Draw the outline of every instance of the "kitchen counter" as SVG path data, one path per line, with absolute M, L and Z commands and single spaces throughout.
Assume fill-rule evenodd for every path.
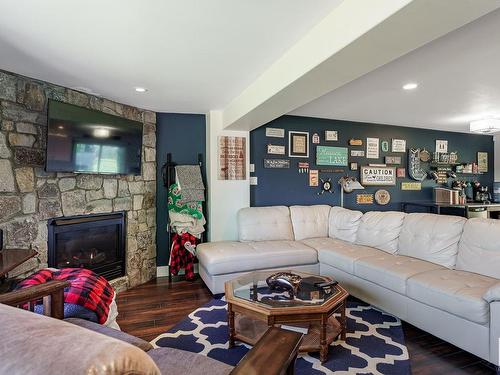
M 442 214 L 442 209 L 457 209 L 462 211 L 464 217 L 470 218 L 473 217 L 479 217 L 498 218 L 500 211 L 500 203 L 490 203 L 468 202 L 465 204 L 459 204 L 437 203 L 433 201 L 417 201 L 413 202 L 401 202 L 401 211 L 408 212 L 408 207 L 414 206 L 415 207 L 423 207 L 428 209 L 430 213 Z

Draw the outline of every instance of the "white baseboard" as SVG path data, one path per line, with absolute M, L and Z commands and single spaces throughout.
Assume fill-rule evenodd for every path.
M 161 266 L 157 267 L 157 277 L 168 277 L 169 275 L 169 266 Z M 198 273 L 198 264 L 195 264 L 194 267 L 194 272 L 197 273 Z M 183 275 L 185 274 L 184 269 L 183 269 L 179 271 L 178 275 Z

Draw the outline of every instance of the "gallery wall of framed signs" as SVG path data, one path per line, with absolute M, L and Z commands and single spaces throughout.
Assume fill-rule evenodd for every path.
M 383 125 L 293 116 L 284 116 L 250 132 L 250 162 L 254 168 L 250 175 L 258 178 L 258 184 L 250 188 L 251 205 L 256 206 L 305 204 L 319 204 L 340 205 L 338 180 L 345 175 L 356 178 L 366 188 L 344 195 L 344 207 L 368 210 L 400 210 L 400 202 L 432 200 L 432 188 L 438 185 L 438 180 L 428 176 L 433 172 L 438 175 L 441 164 L 435 164 L 436 157 L 449 164 L 451 160 L 462 163 L 464 168 L 474 167 L 477 173 L 468 175 L 463 174 L 464 178 L 475 179 L 490 187 L 493 182 L 493 140 L 491 136 L 476 135 Z M 322 193 L 322 182 L 329 180 L 333 183 L 329 194 Z M 410 152 L 417 150 L 417 154 Z

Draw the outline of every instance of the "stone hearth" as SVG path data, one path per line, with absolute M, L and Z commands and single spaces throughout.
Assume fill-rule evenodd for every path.
M 126 276 L 113 282 L 120 289 L 144 283 L 156 276 L 155 209 L 156 185 L 156 116 L 154 112 L 143 110 L 59 86 L 6 72 L 0 71 L 0 229 L 4 229 L 4 248 L 34 248 L 40 255 L 14 270 L 9 276 L 14 277 L 27 275 L 40 268 L 47 267 L 47 220 L 54 217 L 122 211 L 127 211 Z M 44 172 L 47 125 L 47 102 L 49 98 L 143 122 L 144 126 L 142 176 L 116 176 L 63 173 L 48 173 Z

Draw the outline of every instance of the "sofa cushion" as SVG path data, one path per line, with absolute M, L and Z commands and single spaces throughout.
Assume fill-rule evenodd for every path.
M 289 208 L 285 206 L 270 206 L 268 207 L 252 207 L 240 209 L 237 215 L 239 236 L 239 241 L 257 241 L 280 240 L 294 240 Z
M 198 245 L 197 250 L 198 259 L 209 274 L 216 275 L 265 269 L 298 265 L 317 264 L 317 251 L 298 241 L 261 241 L 259 242 L 211 242 Z
M 374 247 L 392 254 L 396 254 L 397 250 L 398 239 L 406 214 L 401 212 L 388 211 L 388 212 L 371 211 L 364 214 L 358 229 L 356 239 L 356 244 Z
M 354 274 L 359 277 L 401 294 L 405 296 L 407 287 L 407 280 L 411 277 L 430 270 L 442 269 L 444 268 L 436 264 L 410 257 L 384 254 L 382 255 L 362 258 L 356 261 L 354 267 Z
M 164 347 L 150 350 L 148 354 L 156 364 L 160 370 L 161 374 L 170 375 L 208 375 L 227 375 L 232 371 L 233 367 L 224 363 L 201 354 L 195 353 L 173 348 Z
M 468 271 L 500 279 L 500 220 L 492 219 L 484 219 L 474 218 L 468 220 L 464 227 L 463 233 L 459 243 L 458 254 L 456 269 Z
M 413 213 L 407 215 L 404 219 L 403 225 L 398 242 L 398 254 L 410 256 L 438 264 L 451 269 L 455 266 L 458 249 L 458 245 L 466 219 L 458 216 L 452 216 L 421 213 Z
M 300 240 L 309 238 L 324 237 L 328 237 L 328 219 L 330 210 L 330 206 L 326 205 L 314 205 L 310 206 L 290 206 L 290 212 L 295 240 Z
M 486 324 L 489 320 L 489 304 L 482 297 L 489 288 L 498 282 L 496 279 L 464 271 L 443 269 L 422 273 L 414 276 L 409 279 L 407 283 L 407 296 L 415 300 L 436 308 L 440 309 L 474 322 L 481 324 Z
M 366 257 L 386 254 L 385 252 L 369 247 L 352 244 L 352 243 L 336 239 L 328 238 L 305 239 L 302 242 L 318 251 L 318 259 L 321 264 L 326 264 L 352 274 L 354 273 L 354 263 L 359 259 Z
M 363 215 L 363 213 L 359 211 L 351 210 L 340 207 L 331 207 L 329 217 L 329 237 L 338 239 L 350 242 L 355 242 L 356 238 L 356 234 Z

